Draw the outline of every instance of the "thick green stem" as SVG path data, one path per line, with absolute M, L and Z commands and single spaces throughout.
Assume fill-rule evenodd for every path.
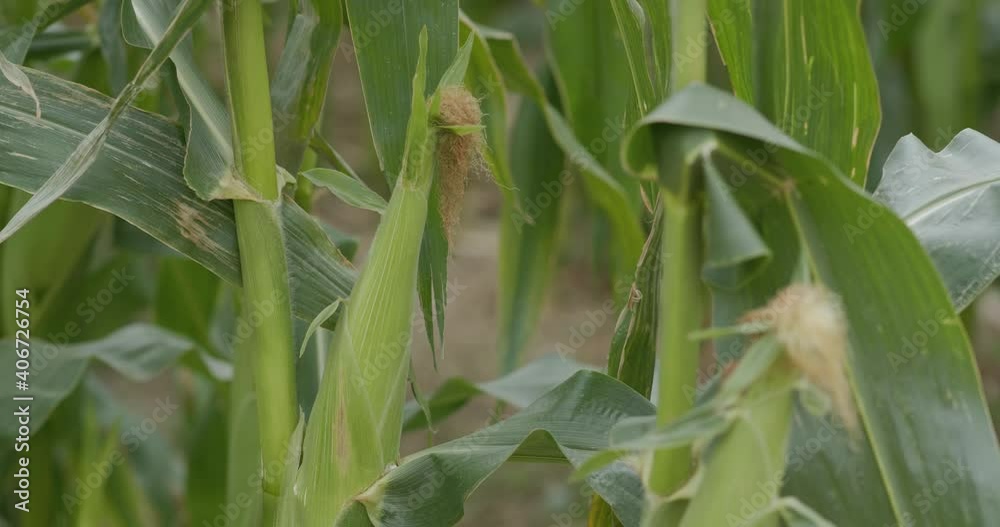
M 657 395 L 659 424 L 666 424 L 685 414 L 693 405 L 693 393 L 697 385 L 700 345 L 687 336 L 701 326 L 703 292 L 700 280 L 701 244 L 700 235 L 700 208 L 696 199 L 697 173 L 691 169 L 697 158 L 689 155 L 701 139 L 682 135 L 677 137 L 666 137 L 658 146 L 662 188 L 660 194 L 663 201 L 663 227 L 661 251 L 661 280 L 658 337 L 659 390 Z M 671 91 L 676 92 L 691 83 L 705 80 L 707 49 L 706 0 L 671 0 L 671 12 L 674 55 L 671 78 Z M 647 480 L 648 489 L 656 496 L 667 496 L 679 489 L 693 473 L 690 448 L 678 448 L 654 452 Z
M 665 189 L 660 192 L 663 199 L 663 235 L 660 255 L 662 268 L 660 289 L 661 301 L 658 338 L 659 358 L 658 424 L 666 424 L 682 416 L 692 407 L 699 363 L 699 343 L 688 338 L 688 334 L 700 327 L 702 312 L 700 276 L 700 220 L 699 208 L 685 192 L 679 196 Z M 691 476 L 691 457 L 689 448 L 677 448 L 655 452 L 648 480 L 649 489 L 656 494 L 664 497 L 675 491 Z
M 708 28 L 706 20 L 707 0 L 671 0 L 671 6 L 673 59 L 671 64 L 670 91 L 675 93 L 693 82 L 704 82 L 706 78 L 708 49 Z
M 286 447 L 300 416 L 296 399 L 292 326 L 286 264 L 279 213 L 280 201 L 276 170 L 268 76 L 263 29 L 263 14 L 260 0 L 226 0 L 223 16 L 227 76 L 233 125 L 236 162 L 245 181 L 261 196 L 262 202 L 236 200 L 235 205 L 245 304 L 243 320 L 252 327 L 251 345 L 257 393 L 265 499 L 265 525 L 273 520 L 267 505 L 280 497 Z

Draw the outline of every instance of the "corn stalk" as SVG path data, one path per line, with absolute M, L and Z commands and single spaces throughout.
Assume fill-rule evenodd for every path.
M 237 167 L 247 183 L 260 197 L 260 201 L 238 200 L 234 202 L 244 289 L 245 314 L 265 310 L 261 306 L 270 306 L 274 309 L 268 316 L 261 312 L 260 324 L 253 330 L 251 350 L 258 404 L 263 477 L 265 523 L 273 520 L 277 499 L 281 494 L 285 452 L 299 415 L 296 397 L 294 359 L 288 275 L 280 219 L 280 196 L 275 160 L 269 86 L 263 29 L 263 12 L 260 0 L 227 0 L 224 6 L 223 19 L 227 76 L 233 125 Z
M 688 335 L 700 326 L 703 309 L 703 290 L 700 279 L 700 207 L 696 199 L 700 174 L 693 167 L 697 151 L 691 152 L 689 147 L 700 143 L 701 138 L 687 144 L 691 136 L 682 136 L 686 144 L 676 144 L 676 138 L 668 136 L 658 147 L 663 209 L 663 235 L 661 249 L 661 308 L 658 328 L 659 366 L 658 423 L 664 425 L 684 415 L 694 404 L 688 394 L 696 386 L 700 344 L 689 339 Z M 693 41 L 699 54 L 684 61 L 674 61 L 671 82 L 672 92 L 705 78 L 705 1 L 673 2 L 674 49 L 686 49 Z M 655 452 L 647 479 L 648 488 L 655 496 L 664 497 L 674 492 L 690 477 L 692 464 L 690 450 L 683 447 Z

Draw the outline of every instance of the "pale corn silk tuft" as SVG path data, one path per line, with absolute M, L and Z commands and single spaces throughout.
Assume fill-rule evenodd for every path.
M 440 190 L 439 210 L 449 242 L 452 240 L 461 215 L 463 200 L 469 172 L 485 170 L 481 151 L 483 140 L 481 132 L 458 134 L 446 129 L 439 129 L 436 151 Z M 442 89 L 439 124 L 445 126 L 479 126 L 482 118 L 479 102 L 468 90 L 461 86 L 453 86 Z
M 772 328 L 778 341 L 785 349 L 791 361 L 807 380 L 824 391 L 831 399 L 834 411 L 850 431 L 857 431 L 858 424 L 846 368 L 848 339 L 846 319 L 839 298 L 833 293 L 822 286 L 809 284 L 794 284 L 783 290 L 764 307 L 748 314 L 744 319 L 748 322 L 759 322 Z

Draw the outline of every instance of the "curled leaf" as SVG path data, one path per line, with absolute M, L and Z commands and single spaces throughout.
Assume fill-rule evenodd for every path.
M 28 77 L 18 66 L 7 59 L 0 50 L 0 73 L 10 82 L 30 97 L 35 103 L 36 108 L 35 115 L 36 119 L 41 119 L 41 104 L 36 94 Z

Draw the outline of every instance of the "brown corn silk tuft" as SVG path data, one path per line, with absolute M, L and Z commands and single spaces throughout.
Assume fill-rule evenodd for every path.
M 761 323 L 771 328 L 793 364 L 804 375 L 807 380 L 827 393 L 831 399 L 834 411 L 848 430 L 856 431 L 858 423 L 846 370 L 848 337 L 846 320 L 838 297 L 824 287 L 816 285 L 794 284 L 783 290 L 764 307 L 753 311 L 744 316 L 744 322 Z
M 470 171 L 485 172 L 481 151 L 483 141 L 481 131 L 461 135 L 444 128 L 439 130 L 436 152 L 440 190 L 439 210 L 449 242 L 451 242 L 460 218 L 466 185 Z M 478 101 L 468 90 L 461 86 L 453 86 L 442 89 L 439 119 L 439 126 L 477 126 L 481 124 L 482 115 Z

